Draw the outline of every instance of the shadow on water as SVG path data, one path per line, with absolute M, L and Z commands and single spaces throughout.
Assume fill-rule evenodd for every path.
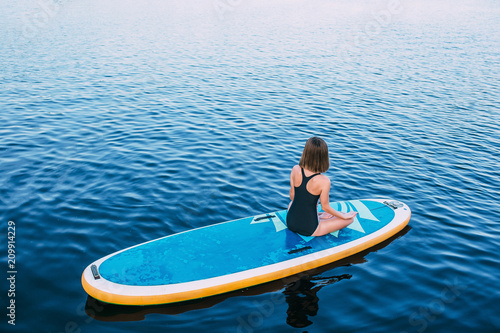
M 319 300 L 317 294 L 323 287 L 340 281 L 344 279 L 349 279 L 353 276 L 349 274 L 343 274 L 343 275 L 327 277 L 302 277 L 298 280 L 287 285 L 284 291 L 285 298 L 288 305 L 287 316 L 287 324 L 295 328 L 303 328 L 313 324 L 309 317 L 314 316 L 318 313 L 319 308 L 318 304 Z
M 165 305 L 143 306 L 127 306 L 104 303 L 88 296 L 85 308 L 87 315 L 101 321 L 119 322 L 126 321 L 141 321 L 149 314 L 155 314 L 176 315 L 191 311 L 210 308 L 232 297 L 245 296 L 254 296 L 283 290 L 284 299 L 288 305 L 287 316 L 287 322 L 290 326 L 298 328 L 308 327 L 312 323 L 309 318 L 316 315 L 319 309 L 318 304 L 319 299 L 317 294 L 323 287 L 353 277 L 349 274 L 345 274 L 333 276 L 321 276 L 326 272 L 342 266 L 349 266 L 366 262 L 365 256 L 370 253 L 384 248 L 397 239 L 410 232 L 411 228 L 408 224 L 403 230 L 385 241 L 359 253 L 323 266 L 288 277 L 260 285 L 202 299 Z

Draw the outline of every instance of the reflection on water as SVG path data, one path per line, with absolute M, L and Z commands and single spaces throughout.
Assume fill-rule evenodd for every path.
M 288 285 L 283 293 L 286 295 L 286 301 L 289 307 L 287 311 L 287 324 L 295 328 L 301 328 L 309 326 L 313 323 L 309 318 L 317 315 L 319 308 L 318 304 L 319 300 L 317 294 L 323 287 L 334 283 L 344 279 L 349 279 L 353 276 L 349 274 L 344 274 L 339 276 L 310 278 L 304 277 Z

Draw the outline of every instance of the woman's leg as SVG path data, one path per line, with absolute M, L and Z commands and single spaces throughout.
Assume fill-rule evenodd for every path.
M 320 217 L 318 226 L 316 230 L 312 235 L 313 236 L 322 236 L 338 230 L 342 229 L 346 227 L 354 221 L 354 218 L 348 219 L 342 219 L 338 217 L 332 217 L 330 218 L 321 218 Z

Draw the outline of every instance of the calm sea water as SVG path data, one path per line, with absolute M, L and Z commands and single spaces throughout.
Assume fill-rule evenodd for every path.
M 500 101 L 500 3 L 494 0 L 306 1 L 185 0 L 181 1 L 5 0 L 0 15 L 0 220 L 2 240 L 2 331 L 23 332 L 326 332 L 493 332 L 500 330 L 499 252 L 500 246 Z M 300 276 L 204 300 L 170 306 L 136 307 L 102 306 L 86 296 L 79 279 L 85 266 L 104 255 L 149 240 L 198 227 L 285 208 L 288 203 L 289 171 L 298 161 L 306 139 L 317 134 L 328 142 L 331 158 L 332 200 L 387 197 L 407 202 L 413 213 L 409 226 L 394 238 L 373 249 Z M 14 297 L 8 296 L 7 240 L 8 220 L 15 223 L 16 276 Z M 15 299 L 16 326 L 9 325 L 6 306 Z

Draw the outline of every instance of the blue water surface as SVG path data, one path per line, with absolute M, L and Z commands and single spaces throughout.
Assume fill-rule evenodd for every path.
M 499 332 L 500 165 L 500 3 L 495 0 L 304 1 L 154 0 L 147 1 L 117 0 L 4 0 L 0 16 L 0 211 L 2 266 L 7 277 L 7 221 L 15 222 L 16 288 L 14 297 L 7 296 L 9 282 L 2 278 L 1 332 L 249 332 Z M 84 268 L 94 260 L 127 247 L 178 232 L 287 208 L 290 171 L 299 159 L 305 141 L 312 135 L 320 135 L 330 145 L 332 201 L 389 197 L 408 203 L 413 214 L 408 228 L 387 243 L 327 267 L 265 285 L 186 304 L 142 308 L 106 306 L 88 298 L 79 281 Z M 16 326 L 8 325 L 7 307 L 11 298 L 16 302 Z

